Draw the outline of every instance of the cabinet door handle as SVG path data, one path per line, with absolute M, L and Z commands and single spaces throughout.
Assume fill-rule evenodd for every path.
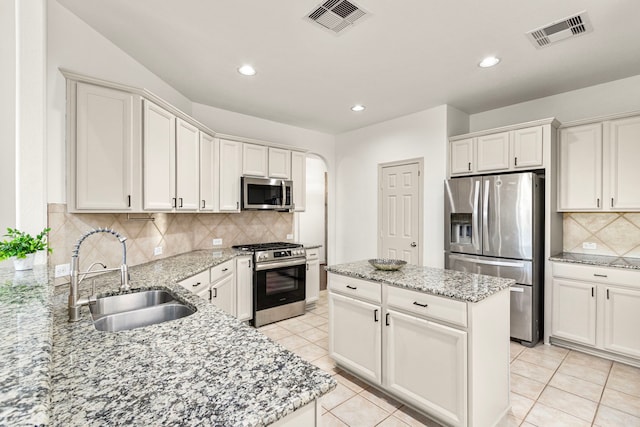
M 468 162 L 468 171 L 471 171 L 471 162 Z
M 351 285 L 346 285 L 346 286 L 348 289 L 357 290 L 357 287 L 349 286 Z
M 183 198 L 179 198 L 179 207 L 182 208 L 183 206 Z
M 389 318 L 390 314 L 388 313 L 386 313 L 385 318 L 385 325 L 388 326 L 390 325 L 389 320 Z
M 176 198 L 172 198 L 172 207 L 175 208 L 176 208 Z
M 611 198 L 611 206 L 613 209 L 614 205 L 614 198 Z
M 306 266 L 306 270 L 309 271 L 310 267 L 309 263 L 307 263 Z
M 209 292 L 209 300 L 212 300 L 212 290 L 210 287 Z
M 217 288 L 213 288 L 213 298 L 217 298 Z
M 375 309 L 374 312 L 374 322 L 378 322 L 379 321 L 378 316 L 378 309 Z
M 516 157 L 514 157 L 514 166 L 517 166 L 517 162 L 518 158 Z
M 224 268 L 223 270 L 222 268 L 222 272 L 224 272 L 228 271 L 228 268 Z
M 598 274 L 594 273 L 593 275 L 596 277 L 607 278 L 608 276 L 609 275 L 602 274 Z
M 600 200 L 601 199 L 597 198 L 597 206 L 599 209 L 600 205 Z
M 128 202 L 127 200 L 128 207 L 131 207 L 131 195 L 128 195 L 127 198 Z
M 609 289 L 607 289 L 606 292 L 606 298 L 609 299 L 610 299 L 609 296 Z
M 416 301 L 415 302 L 414 300 L 413 305 L 419 306 L 424 308 L 428 307 L 428 304 L 422 304 Z
M 591 290 L 592 297 L 596 296 L 595 295 L 594 287 L 592 287 Z
M 206 204 L 205 200 L 202 200 L 202 208 L 203 210 L 206 206 Z
M 194 284 L 193 283 L 192 287 L 196 287 L 201 285 L 201 282 L 198 282 Z
M 239 209 L 239 202 L 236 202 L 236 209 Z

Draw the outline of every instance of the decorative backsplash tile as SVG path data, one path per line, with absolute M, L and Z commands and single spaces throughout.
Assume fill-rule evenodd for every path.
M 567 252 L 640 258 L 640 213 L 622 213 L 611 212 L 607 213 L 565 213 L 563 219 L 563 250 Z M 583 248 L 584 243 L 597 245 L 595 249 Z
M 48 204 L 49 245 L 55 250 L 48 258 L 50 265 L 70 263 L 72 249 L 79 237 L 85 232 L 98 227 L 112 228 L 127 237 L 127 264 L 136 265 L 190 251 L 200 249 L 213 249 L 212 239 L 220 237 L 223 241 L 223 247 L 229 247 L 236 244 L 286 241 L 287 234 L 293 234 L 293 213 L 269 211 L 246 211 L 226 214 L 218 213 L 153 213 L 154 221 L 146 220 L 128 219 L 126 214 L 94 214 L 88 213 L 76 214 L 66 213 L 66 204 Z M 105 234 L 95 234 L 83 242 L 80 257 L 80 267 L 83 271 L 93 262 L 99 261 L 110 267 L 118 267 L 122 261 L 122 246 L 113 236 Z M 163 251 L 162 255 L 154 256 L 154 248 L 162 246 Z M 149 216 L 145 214 L 131 214 L 132 219 Z

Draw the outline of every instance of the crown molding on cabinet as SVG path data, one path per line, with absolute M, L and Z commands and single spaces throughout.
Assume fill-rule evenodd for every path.
M 559 127 L 559 129 L 576 126 L 590 124 L 594 123 L 620 119 L 636 116 L 640 116 L 640 111 L 634 111 L 632 112 L 626 112 L 600 116 L 584 119 L 575 120 L 563 123 Z
M 560 124 L 558 120 L 552 117 L 538 120 L 511 125 L 495 128 L 459 135 L 449 137 L 449 141 L 453 141 L 476 137 L 514 130 L 531 127 L 550 124 L 556 129 Z

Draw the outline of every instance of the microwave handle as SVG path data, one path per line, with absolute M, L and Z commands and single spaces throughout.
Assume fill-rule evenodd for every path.
M 286 203 L 286 193 L 285 182 L 283 179 L 281 182 L 282 193 L 281 206 L 284 207 Z

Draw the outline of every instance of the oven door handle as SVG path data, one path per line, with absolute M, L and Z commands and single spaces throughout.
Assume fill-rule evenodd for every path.
M 268 270 L 285 267 L 298 266 L 303 266 L 307 263 L 305 258 L 298 259 L 289 261 L 282 261 L 267 263 L 255 263 L 255 271 L 259 271 Z

